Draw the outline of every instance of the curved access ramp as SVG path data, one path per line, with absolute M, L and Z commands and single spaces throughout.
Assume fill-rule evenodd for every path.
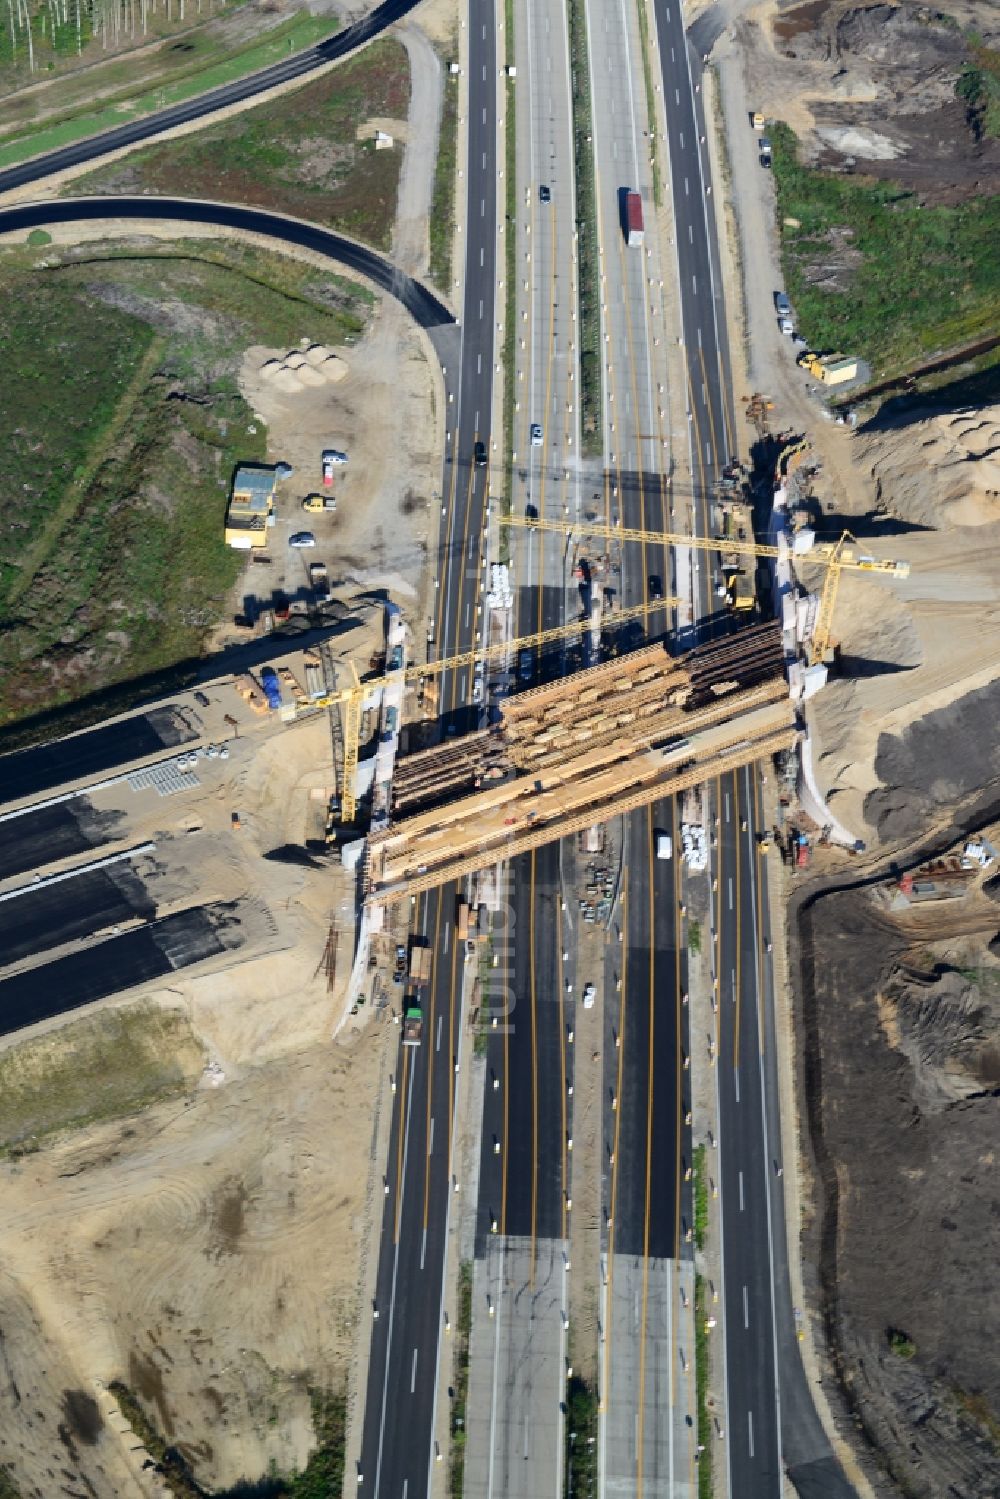
M 420 0 L 385 0 L 369 15 L 310 48 L 259 71 L 158 112 L 38 156 L 0 172 L 0 194 L 46 178 L 73 167 L 97 161 L 107 155 L 193 121 L 202 119 L 343 58 L 367 43 L 415 8 Z
M 451 311 L 428 287 L 397 269 L 388 259 L 343 235 L 308 222 L 262 209 L 208 201 L 148 196 L 114 197 L 109 196 L 57 200 L 0 208 L 0 234 L 71 223 L 117 220 L 166 220 L 182 224 L 199 224 L 267 236 L 285 245 L 305 249 L 335 262 L 338 270 L 351 269 L 396 299 L 424 330 L 452 327 L 456 321 Z

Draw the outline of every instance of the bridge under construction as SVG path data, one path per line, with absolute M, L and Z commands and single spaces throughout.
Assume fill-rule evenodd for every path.
M 369 903 L 380 904 L 441 885 L 790 747 L 798 736 L 796 712 L 789 694 L 779 625 L 771 622 L 704 645 L 680 657 L 671 657 L 663 644 L 650 645 L 504 700 L 495 727 L 398 759 L 393 779 L 393 825 L 370 835 L 365 848 L 364 889 Z

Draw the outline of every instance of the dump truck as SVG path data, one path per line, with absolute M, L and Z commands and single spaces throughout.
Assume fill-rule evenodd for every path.
M 415 986 L 409 984 L 404 995 L 403 1014 L 403 1032 L 402 1041 L 403 1045 L 414 1046 L 420 1044 L 422 1037 L 422 1010 L 419 992 Z
M 642 202 L 641 196 L 637 191 L 627 190 L 625 196 L 626 241 L 629 247 L 641 247 L 644 242 L 644 226 Z

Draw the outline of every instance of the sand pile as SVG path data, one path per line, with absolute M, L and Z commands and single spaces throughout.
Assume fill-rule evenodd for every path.
M 960 762 L 974 753 L 977 740 L 993 733 L 986 722 L 979 727 L 958 709 L 958 701 L 1000 677 L 1000 502 L 1000 406 L 975 410 L 917 413 L 856 435 L 851 450 L 858 474 L 856 530 L 879 556 L 905 558 L 911 565 L 910 579 L 892 584 L 845 573 L 841 582 L 834 627 L 841 646 L 841 665 L 817 700 L 812 714 L 820 779 L 839 818 L 866 840 L 880 820 L 867 798 L 884 784 L 876 771 L 899 761 L 891 752 L 893 739 L 906 735 L 911 725 L 934 711 L 950 710 L 962 731 L 941 736 L 941 755 L 949 761 L 956 785 L 965 781 Z
M 348 374 L 348 365 L 342 358 L 322 344 L 310 344 L 302 350 L 291 351 L 282 357 L 272 357 L 265 360 L 259 367 L 260 376 L 281 390 L 293 394 L 308 386 L 315 387 L 341 382 Z

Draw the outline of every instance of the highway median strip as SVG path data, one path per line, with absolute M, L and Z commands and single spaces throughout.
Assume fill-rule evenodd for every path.
M 584 457 L 596 457 L 603 453 L 603 377 L 600 338 L 600 298 L 598 242 L 586 11 L 584 0 L 570 0 L 568 10 L 571 70 L 578 246 L 578 272 L 582 450 Z

